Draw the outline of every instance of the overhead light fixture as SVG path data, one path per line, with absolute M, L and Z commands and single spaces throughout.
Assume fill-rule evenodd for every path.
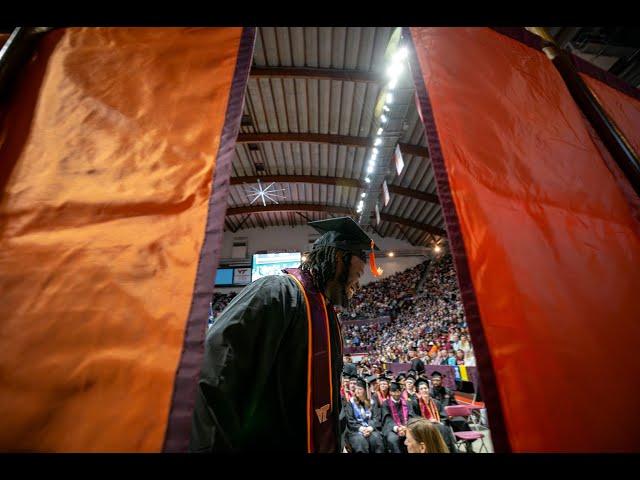
M 372 156 L 375 157 L 377 156 L 379 152 L 378 148 L 373 147 L 375 148 L 372 149 Z
M 362 198 L 365 198 L 366 196 L 366 192 L 362 192 L 361 195 Z
M 367 168 L 367 173 L 369 174 L 373 172 L 374 168 L 375 167 L 371 164 L 369 164 L 369 166 Z
M 365 180 L 366 183 L 370 183 L 370 178 L 368 177 L 366 177 Z
M 382 139 L 379 137 L 377 137 L 374 142 L 374 145 L 378 146 L 379 145 L 382 143 Z
M 386 112 L 390 111 L 390 108 L 386 105 L 383 106 L 383 111 L 387 111 Z
M 383 129 L 384 128 L 380 127 L 377 132 L 377 135 L 381 135 L 383 131 Z
M 403 69 L 403 65 L 402 64 L 398 62 L 394 62 L 388 67 L 386 72 L 388 77 L 391 79 L 397 79 L 400 75 L 401 74 Z
M 439 245 L 435 245 L 434 249 L 433 249 L 435 253 L 439 253 L 441 251 L 441 247 Z
M 387 89 L 390 91 L 394 90 L 397 84 L 398 80 L 397 78 L 394 78 L 390 80 L 387 86 Z
M 390 257 L 394 257 L 394 255 L 395 255 L 393 251 L 392 251 L 388 253 L 389 258 Z
M 393 60 L 396 62 L 400 62 L 406 59 L 408 55 L 408 51 L 406 47 L 402 46 L 404 47 L 401 47 L 395 52 L 393 56 Z
M 393 95 L 391 93 L 387 93 L 386 98 L 386 103 L 390 103 L 389 104 L 393 103 Z
M 381 123 L 385 123 L 387 122 L 387 118 L 386 115 L 382 114 L 380 117 L 380 119 Z

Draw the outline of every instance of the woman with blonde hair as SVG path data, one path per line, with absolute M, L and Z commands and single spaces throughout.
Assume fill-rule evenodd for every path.
M 409 453 L 450 453 L 448 448 L 444 441 L 436 424 L 429 421 L 424 418 L 413 418 L 407 423 L 405 444 Z

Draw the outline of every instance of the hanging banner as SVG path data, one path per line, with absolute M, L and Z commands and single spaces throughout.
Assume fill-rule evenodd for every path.
M 202 347 L 222 237 L 229 178 L 252 53 L 254 30 L 239 28 L 71 28 L 54 30 L 41 37 L 32 60 L 24 67 L 9 100 L 0 113 L 0 217 L 3 223 L 0 232 L 0 366 L 0 450 L 27 452 L 138 452 L 187 451 Z
M 384 206 L 387 206 L 389 202 L 390 198 L 390 197 L 386 180 L 384 180 L 382 186 L 383 192 L 383 196 Z
M 401 173 L 404 167 L 404 163 L 401 151 L 399 145 L 396 145 L 394 157 L 397 175 L 400 176 Z
M 639 450 L 640 415 L 620 420 L 620 412 L 635 411 L 640 385 L 627 379 L 640 378 L 640 365 L 633 349 L 620 349 L 616 358 L 615 376 L 598 346 L 618 344 L 621 337 L 632 344 L 640 341 L 640 268 L 640 227 L 630 195 L 621 188 L 615 164 L 594 138 L 589 126 L 556 70 L 531 34 L 521 29 L 513 36 L 487 28 L 413 28 L 405 31 L 416 49 L 412 67 L 447 229 L 475 351 L 496 452 L 622 452 Z M 625 132 L 632 137 L 640 125 L 630 115 Z M 596 378 L 607 378 L 607 388 L 602 388 Z M 621 104 L 634 103 L 620 97 Z

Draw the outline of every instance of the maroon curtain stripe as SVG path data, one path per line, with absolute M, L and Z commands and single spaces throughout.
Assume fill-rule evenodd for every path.
M 511 448 L 505 425 L 497 380 L 481 320 L 474 287 L 472 281 L 459 221 L 451 193 L 446 166 L 441 149 L 434 116 L 409 28 L 405 27 L 402 35 L 411 43 L 410 63 L 419 104 L 426 132 L 430 156 L 434 170 L 438 194 L 445 219 L 447 233 L 457 272 L 457 277 L 476 356 L 483 396 L 487 409 L 491 430 L 491 434 L 495 453 L 510 453 Z
M 210 197 L 203 245 L 201 249 L 195 281 L 193 297 L 185 332 L 183 348 L 176 375 L 172 402 L 165 437 L 163 452 L 187 452 L 190 438 L 192 413 L 195 405 L 195 397 L 204 351 L 204 342 L 209 304 L 213 292 L 213 288 L 223 234 L 231 168 L 244 102 L 244 95 L 252 59 L 255 36 L 255 27 L 243 29 L 222 133 L 212 180 L 212 193 Z

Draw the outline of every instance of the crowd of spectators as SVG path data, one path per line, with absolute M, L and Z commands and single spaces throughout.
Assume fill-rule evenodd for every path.
M 413 267 L 380 280 L 369 283 L 357 291 L 351 301 L 350 307 L 339 313 L 340 319 L 349 322 L 342 327 L 346 348 L 368 354 L 368 361 L 363 364 L 405 363 L 410 361 L 409 352 L 416 349 L 419 357 L 427 365 L 456 365 L 475 366 L 475 359 L 461 301 L 451 254 L 446 254 L 425 261 Z M 209 318 L 210 326 L 237 293 L 215 293 L 212 299 Z M 377 323 L 370 320 L 389 317 L 389 323 Z
M 370 364 L 401 363 L 410 362 L 409 352 L 415 349 L 426 365 L 456 365 L 475 366 L 475 360 L 462 304 L 460 298 L 454 266 L 451 255 L 443 255 L 378 282 L 372 282 L 361 289 L 351 309 L 341 313 L 342 319 L 376 318 L 386 314 L 392 318 L 387 325 L 372 324 L 366 325 L 353 322 L 343 327 L 345 346 L 367 353 Z M 368 308 L 366 304 L 374 304 L 374 309 Z

